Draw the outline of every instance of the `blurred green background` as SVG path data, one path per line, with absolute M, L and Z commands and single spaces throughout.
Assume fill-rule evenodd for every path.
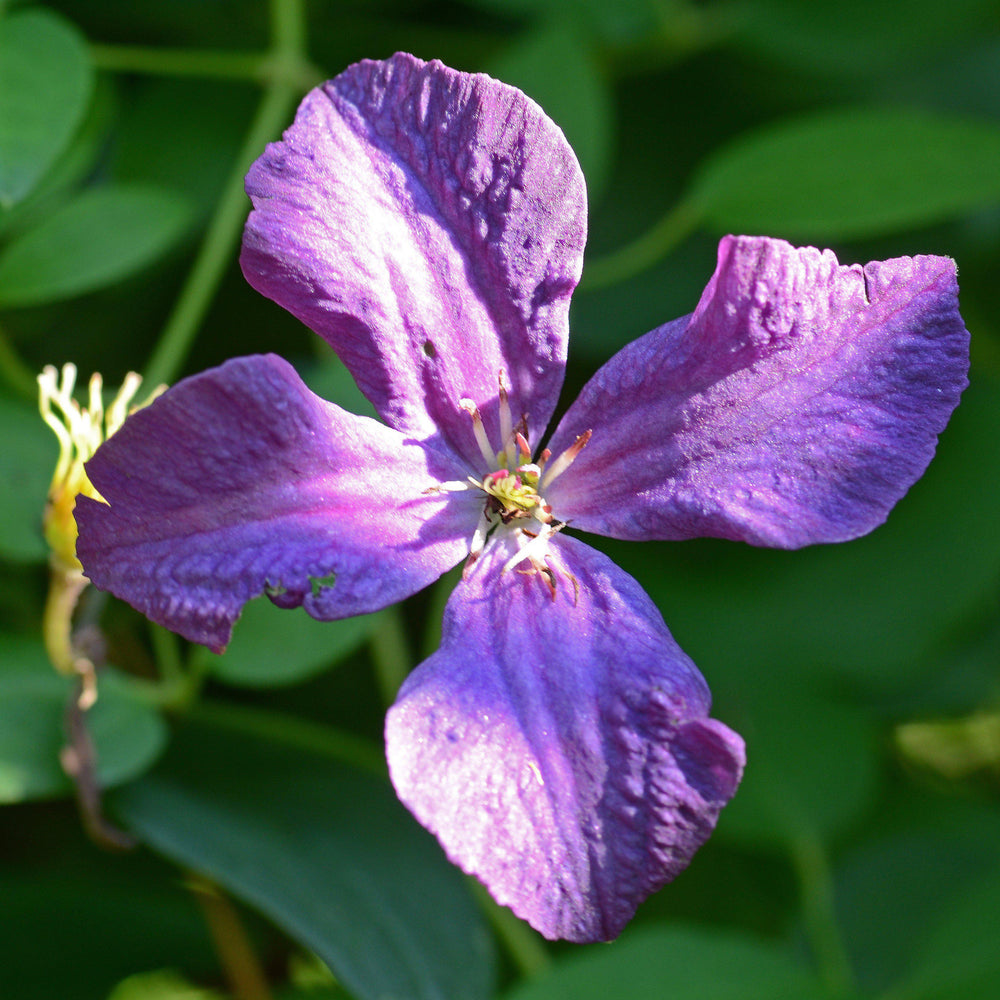
M 14 1000 L 172 1000 L 212 997 L 647 1000 L 873 997 L 895 1000 L 975 1000 L 1000 994 L 1000 280 L 1000 13 L 994 0 L 846 0 L 831 6 L 784 0 L 343 0 L 63 0 L 45 5 L 0 2 L 0 928 L 0 996 Z M 716 714 L 747 737 L 749 766 L 740 791 L 688 871 L 644 905 L 619 942 L 590 947 L 550 946 L 467 884 L 393 798 L 381 761 L 381 717 L 403 670 L 435 648 L 449 578 L 393 613 L 329 625 L 253 603 L 223 658 L 184 646 L 119 604 L 92 594 L 80 614 L 103 624 L 111 663 L 91 718 L 110 819 L 138 839 L 137 849 L 110 853 L 87 839 L 59 758 L 69 686 L 48 664 L 39 634 L 48 581 L 40 520 L 57 449 L 34 404 L 36 371 L 68 360 L 116 385 L 131 368 L 166 382 L 239 354 L 272 349 L 291 359 L 314 388 L 350 408 L 364 403 L 321 341 L 246 285 L 236 265 L 246 166 L 289 121 L 304 90 L 356 60 L 401 50 L 499 77 L 528 91 L 565 130 L 587 175 L 592 219 L 584 281 L 574 300 L 567 401 L 599 364 L 636 335 L 694 308 L 725 232 L 759 233 L 835 249 L 843 263 L 930 252 L 958 260 L 962 310 L 973 339 L 972 381 L 927 473 L 877 532 L 851 544 L 777 553 L 718 541 L 601 545 L 645 586 L 712 686 Z

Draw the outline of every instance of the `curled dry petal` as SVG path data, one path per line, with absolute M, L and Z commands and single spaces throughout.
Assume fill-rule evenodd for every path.
M 659 328 L 627 346 L 593 377 L 559 426 L 551 445 L 555 454 L 585 428 L 596 428 L 588 447 L 546 494 L 561 516 L 583 530 L 632 539 L 715 536 L 786 548 L 851 539 L 875 528 L 926 467 L 967 380 L 969 336 L 959 315 L 954 261 L 940 257 L 902 258 L 860 266 L 840 266 L 832 252 L 795 248 L 779 240 L 728 237 L 720 243 L 718 268 L 693 314 Z
M 355 416 L 311 394 L 288 363 L 274 356 L 241 358 L 177 384 L 148 407 L 133 414 L 87 465 L 88 475 L 108 504 L 80 496 L 75 514 L 80 528 L 78 552 L 90 580 L 132 604 L 149 618 L 217 651 L 227 644 L 233 623 L 248 600 L 266 591 L 281 606 L 303 605 L 315 618 L 335 619 L 378 609 L 420 590 L 463 557 L 480 511 L 466 497 L 423 493 L 430 484 L 453 477 L 463 466 L 454 454 L 412 441 L 369 418 Z
M 562 535 L 552 542 L 556 598 L 538 575 L 500 570 L 509 553 L 503 544 L 492 545 L 448 602 L 441 648 L 408 678 L 387 718 L 387 751 L 392 779 L 401 799 L 440 840 L 452 861 L 479 877 L 496 897 L 548 937 L 590 942 L 616 937 L 642 900 L 682 870 L 714 827 L 719 811 L 736 790 L 744 763 L 743 741 L 719 722 L 708 718 L 709 692 L 699 672 L 673 640 L 657 610 L 635 581 L 598 552 Z
M 498 440 L 498 374 L 503 369 L 511 386 L 511 403 L 516 419 L 525 413 L 536 438 L 550 419 L 562 381 L 566 355 L 568 299 L 579 278 L 586 232 L 586 191 L 577 161 L 560 130 L 523 93 L 483 75 L 470 75 L 400 53 L 385 62 L 362 61 L 308 95 L 282 141 L 269 146 L 247 175 L 247 190 L 255 204 L 246 226 L 241 263 L 249 283 L 297 316 L 332 345 L 387 424 L 420 437 L 440 431 L 477 469 L 481 460 L 459 400 L 470 397 L 483 413 L 490 439 Z

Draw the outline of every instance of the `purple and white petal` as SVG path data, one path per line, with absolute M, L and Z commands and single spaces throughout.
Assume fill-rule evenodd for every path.
M 333 619 L 376 610 L 418 591 L 462 558 L 481 510 L 468 494 L 423 493 L 436 483 L 453 478 L 465 467 L 453 453 L 413 441 L 371 419 L 352 415 L 310 393 L 289 364 L 274 356 L 240 358 L 179 383 L 147 407 L 134 413 L 87 464 L 87 473 L 107 504 L 80 496 L 75 513 L 79 527 L 78 554 L 92 582 L 129 602 L 151 619 L 219 652 L 226 644 L 243 604 L 264 592 L 286 607 L 302 605 L 316 618 Z
M 852 539 L 877 527 L 926 467 L 967 380 L 969 336 L 959 315 L 955 263 L 949 258 L 926 256 L 840 267 L 834 254 L 763 238 L 727 237 L 720 243 L 718 267 L 694 313 L 655 330 L 626 347 L 595 375 L 557 429 L 550 447 L 556 454 L 589 427 L 595 433 L 574 464 L 544 493 L 559 517 L 584 530 L 627 539 L 721 537 L 786 548 Z
M 442 647 L 408 677 L 386 719 L 387 753 L 392 780 L 401 799 L 438 838 L 453 861 L 482 880 L 495 897 L 549 938 L 589 941 L 615 938 L 643 899 L 679 873 L 712 831 L 721 808 L 735 792 L 745 763 L 742 739 L 708 715 L 710 694 L 698 670 L 673 640 L 656 608 L 637 583 L 600 552 L 561 535 L 552 542 L 549 563 L 557 574 L 554 599 L 540 575 L 502 569 L 509 545 L 495 540 L 447 604 Z
M 477 467 L 483 464 L 460 400 L 468 397 L 481 408 L 491 440 L 498 440 L 497 400 L 500 369 L 510 385 L 515 420 L 525 413 L 535 440 L 551 418 L 564 373 L 569 297 L 580 276 L 586 232 L 586 189 L 576 158 L 558 127 L 524 94 L 484 75 L 470 75 L 399 53 L 386 62 L 362 61 L 307 96 L 282 141 L 269 146 L 247 175 L 247 190 L 255 205 L 246 225 L 241 263 L 249 283 L 300 318 L 332 345 L 384 420 L 396 429 L 422 437 L 440 427 L 453 446 Z

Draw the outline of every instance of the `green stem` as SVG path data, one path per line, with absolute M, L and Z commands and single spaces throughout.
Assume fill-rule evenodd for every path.
M 800 831 L 790 843 L 792 859 L 799 883 L 806 931 L 820 975 L 830 995 L 834 997 L 851 995 L 854 987 L 851 964 L 840 933 L 835 911 L 833 881 L 827 853 L 818 836 L 810 831 Z
M 366 739 L 298 717 L 287 716 L 280 713 L 225 702 L 201 700 L 190 705 L 187 717 L 218 728 L 224 728 L 294 747 L 342 761 L 381 778 L 387 778 L 385 759 L 381 747 Z
M 129 72 L 153 75 L 180 76 L 193 76 L 206 78 L 255 81 L 261 80 L 268 63 L 267 54 L 185 49 L 167 49 L 120 45 L 92 44 L 90 48 L 91 58 L 98 69 L 116 72 Z
M 681 201 L 672 208 L 649 230 L 636 240 L 614 252 L 587 263 L 580 289 L 590 291 L 605 288 L 633 277 L 650 267 L 672 250 L 697 228 L 701 220 L 699 210 L 689 202 Z
M 236 907 L 224 892 L 202 875 L 192 873 L 187 879 L 188 886 L 200 904 L 221 966 L 234 1000 L 271 1000 L 272 995 L 265 972 L 257 957 Z
M 146 380 L 152 386 L 173 381 L 181 371 L 188 352 L 237 245 L 248 205 L 244 189 L 244 176 L 251 163 L 288 120 L 303 89 L 315 81 L 315 71 L 309 66 L 305 50 L 306 32 L 303 0 L 270 0 L 272 49 L 263 61 L 268 82 L 265 92 L 230 175 L 190 272 L 147 367 Z
M 147 385 L 155 386 L 175 380 L 182 368 L 187 354 L 238 242 L 248 204 L 243 189 L 243 178 L 250 164 L 287 119 L 298 96 L 298 89 L 285 84 L 276 84 L 267 90 L 230 175 L 190 272 L 148 365 L 144 378 Z
M 372 628 L 369 648 L 381 696 L 384 704 L 389 705 L 395 700 L 396 694 L 412 666 L 412 658 L 399 607 L 393 605 L 378 614 L 378 623 Z

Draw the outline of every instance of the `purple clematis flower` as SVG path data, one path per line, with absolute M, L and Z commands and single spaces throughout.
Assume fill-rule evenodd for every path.
M 244 603 L 262 593 L 325 620 L 373 611 L 417 592 L 463 559 L 467 568 L 446 608 L 441 648 L 408 677 L 386 719 L 387 759 L 398 795 L 458 863 L 546 936 L 586 941 L 616 937 L 642 900 L 686 867 L 738 785 L 744 764 L 743 740 L 709 715 L 709 689 L 639 585 L 601 553 L 562 531 L 566 526 L 622 539 L 726 538 L 787 548 L 856 538 L 877 526 L 926 466 L 967 379 L 968 337 L 958 311 L 954 262 L 934 256 L 841 267 L 833 254 L 769 239 L 728 237 L 720 243 L 717 269 L 694 312 L 640 337 L 598 371 L 540 451 L 564 375 L 569 297 L 580 276 L 585 238 L 585 188 L 576 160 L 560 131 L 525 94 L 495 81 L 398 54 L 385 62 L 361 62 L 306 97 L 290 130 L 253 165 L 246 182 L 253 203 L 240 260 L 249 282 L 322 335 L 345 363 L 384 422 L 353 415 L 309 392 L 289 365 L 275 356 L 240 358 L 182 382 L 130 419 L 90 462 L 87 472 L 106 503 L 80 497 L 78 554 L 91 580 L 191 640 L 222 650 Z

